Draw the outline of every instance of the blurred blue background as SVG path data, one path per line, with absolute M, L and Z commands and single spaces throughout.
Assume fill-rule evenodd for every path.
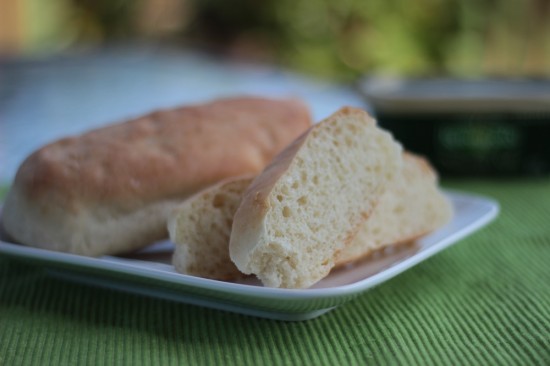
M 340 1 L 308 0 L 221 1 L 201 0 L 0 0 L 0 183 L 11 181 L 19 164 L 31 151 L 52 140 L 156 109 L 236 94 L 259 94 L 269 96 L 297 96 L 310 103 L 316 121 L 343 105 L 369 107 L 351 85 L 365 75 L 389 75 L 401 77 L 455 77 L 462 78 L 509 77 L 548 78 L 550 72 L 550 0 L 421 0 L 413 2 L 404 0 Z

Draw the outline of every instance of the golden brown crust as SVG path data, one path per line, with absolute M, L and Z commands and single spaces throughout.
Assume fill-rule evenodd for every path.
M 252 98 L 222 100 L 203 105 L 160 111 L 119 124 L 95 130 L 76 137 L 66 138 L 45 146 L 34 153 L 21 165 L 14 184 L 21 186 L 28 197 L 34 200 L 57 195 L 56 199 L 63 201 L 68 209 L 76 209 L 73 202 L 101 204 L 105 203 L 122 205 L 121 210 L 130 209 L 144 202 L 190 194 L 223 178 L 242 174 L 259 172 L 270 159 L 289 142 L 289 134 L 295 137 L 310 125 L 310 118 L 304 106 L 297 102 L 268 100 Z

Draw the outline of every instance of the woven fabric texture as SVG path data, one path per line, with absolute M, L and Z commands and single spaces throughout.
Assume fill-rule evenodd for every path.
M 276 365 L 382 365 L 550 365 L 550 180 L 518 181 L 486 181 L 447 182 L 447 187 L 489 195 L 501 203 L 501 215 L 490 226 L 349 303 L 314 320 L 293 323 L 260 319 L 61 281 L 48 276 L 40 269 L 0 257 L 0 365 Z

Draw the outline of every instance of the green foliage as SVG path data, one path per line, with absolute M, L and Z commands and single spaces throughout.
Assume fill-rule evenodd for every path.
M 235 0 L 229 1 L 191 0 L 186 10 L 178 36 L 182 41 L 201 44 L 244 57 L 259 57 L 307 72 L 341 80 L 351 80 L 364 73 L 378 73 L 408 76 L 435 76 L 442 75 L 474 77 L 484 75 L 529 76 L 550 76 L 550 1 L 546 0 L 343 0 Z M 83 16 L 88 29 L 93 29 L 105 39 L 140 35 L 135 25 L 136 8 L 145 1 L 115 0 L 71 0 Z
M 341 78 L 351 77 L 367 72 L 386 73 L 411 76 L 438 75 L 474 76 L 484 74 L 496 74 L 515 75 L 538 73 L 547 75 L 550 70 L 550 30 L 548 22 L 544 20 L 550 13 L 550 4 L 543 0 L 520 1 L 510 0 L 425 0 L 409 1 L 405 0 L 369 1 L 340 0 L 336 2 L 321 0 L 282 0 L 278 3 L 281 9 L 277 14 L 279 20 L 284 26 L 285 47 L 281 51 L 281 59 L 298 68 Z M 536 50 L 545 50 L 546 54 L 536 56 L 529 54 Z M 530 45 L 524 42 L 531 38 Z

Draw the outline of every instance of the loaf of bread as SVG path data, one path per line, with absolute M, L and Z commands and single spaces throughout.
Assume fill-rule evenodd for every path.
M 7 234 L 20 243 L 47 249 L 92 256 L 119 253 L 136 249 L 168 236 L 166 222 L 168 214 L 181 200 L 206 187 L 227 177 L 258 173 L 281 150 L 310 126 L 311 122 L 308 110 L 302 103 L 288 100 L 270 100 L 255 98 L 235 98 L 216 101 L 206 104 L 155 112 L 126 122 L 95 130 L 77 137 L 65 138 L 37 150 L 24 161 L 7 196 L 3 212 L 3 225 Z
M 231 178 L 207 188 L 187 199 L 174 211 L 168 221 L 168 228 L 170 239 L 175 245 L 173 264 L 176 270 L 180 273 L 218 280 L 235 280 L 244 276 L 231 261 L 229 255 L 229 241 L 234 214 L 239 206 L 244 192 L 254 177 L 246 176 L 237 178 Z
M 447 223 L 452 215 L 452 205 L 439 190 L 437 174 L 425 159 L 410 153 L 405 153 L 403 157 L 403 168 L 398 179 L 394 180 L 387 188 L 372 214 L 362 227 L 353 241 L 341 251 L 336 262 L 337 267 L 362 258 L 381 248 L 396 244 L 412 241 L 431 232 Z
M 230 241 L 230 257 L 240 271 L 246 274 L 255 274 L 266 287 L 307 288 L 327 275 L 335 263 L 337 255 L 351 241 L 370 214 L 387 186 L 398 176 L 402 162 L 402 150 L 400 145 L 386 132 L 377 127 L 376 122 L 364 111 L 352 108 L 343 108 L 325 120 L 312 127 L 279 154 L 249 186 L 234 217 Z

